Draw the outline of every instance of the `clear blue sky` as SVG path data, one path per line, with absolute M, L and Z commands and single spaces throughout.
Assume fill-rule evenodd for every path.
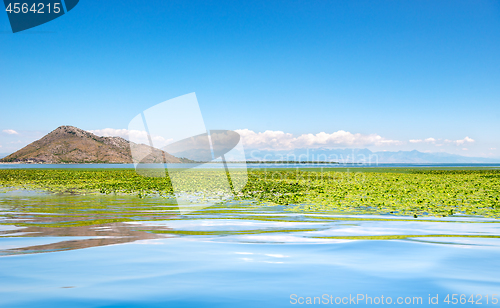
M 66 15 L 34 29 L 12 35 L 6 12 L 0 13 L 0 131 L 10 129 L 17 131 L 18 135 L 2 133 L 0 153 L 13 148 L 12 142 L 28 143 L 28 139 L 66 124 L 89 130 L 108 128 L 126 128 L 133 117 L 146 108 L 179 95 L 196 92 L 208 128 L 284 131 L 296 135 L 344 130 L 352 133 L 375 134 L 391 140 L 404 140 L 429 138 L 459 140 L 467 136 L 475 140 L 475 154 L 500 156 L 500 1 L 254 1 L 169 1 L 161 0 L 139 1 L 103 1 L 81 0 L 78 6 Z M 401 149 L 409 149 L 419 144 L 408 143 Z

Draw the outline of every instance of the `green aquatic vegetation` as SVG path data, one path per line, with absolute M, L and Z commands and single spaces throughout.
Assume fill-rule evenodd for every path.
M 287 206 L 287 210 L 307 212 L 326 212 L 342 214 L 375 214 L 373 213 L 419 216 L 427 216 L 478 215 L 488 217 L 500 217 L 500 171 L 496 170 L 405 170 L 401 169 L 396 172 L 359 172 L 355 173 L 330 171 L 322 172 L 312 172 L 291 170 L 275 171 L 254 171 L 249 176 L 249 182 L 245 188 L 243 198 Z
M 43 190 L 54 192 L 83 194 L 81 193 L 128 194 L 137 194 L 140 198 L 153 194 L 171 198 L 174 194 L 170 177 L 149 177 L 138 174 L 132 169 L 25 169 L 16 169 L 14 170 L 0 170 L 0 187 L 9 188 L 17 188 Z M 221 177 L 225 179 L 225 174 L 219 171 L 206 170 L 202 172 L 185 172 L 182 177 L 174 173 L 172 177 L 176 184 L 176 193 L 201 193 L 205 191 L 229 191 L 229 187 L 222 187 Z
M 395 169 L 381 169 L 369 168 L 369 172 L 351 172 L 347 170 L 340 172 L 334 169 L 303 171 L 291 169 L 271 170 L 253 170 L 249 172 L 247 185 L 234 199 L 260 205 L 279 205 L 290 211 L 341 214 L 385 214 L 418 216 L 437 216 L 476 215 L 496 218 L 500 216 L 500 170 L 463 170 Z M 132 194 L 142 198 L 153 195 L 169 198 L 173 197 L 173 190 L 169 177 L 147 177 L 139 175 L 132 169 L 13 169 L 0 171 L 0 187 L 15 189 L 42 190 L 56 193 L 93 194 Z M 182 193 L 196 195 L 208 191 L 221 191 L 220 202 L 224 201 L 228 188 L 221 186 L 223 174 L 219 171 L 208 171 L 204 173 L 196 172 L 177 181 Z
M 160 194 L 169 195 L 173 194 L 169 179 L 145 177 L 139 175 L 133 170 L 128 169 L 122 170 L 108 170 L 102 169 L 98 170 L 86 169 L 67 170 L 63 169 L 15 169 L 13 170 L 0 170 L 0 186 L 8 188 L 19 188 L 44 190 L 53 192 L 76 193 L 102 193 L 106 194 L 113 193 L 137 194 L 141 197 L 144 195 L 156 193 Z

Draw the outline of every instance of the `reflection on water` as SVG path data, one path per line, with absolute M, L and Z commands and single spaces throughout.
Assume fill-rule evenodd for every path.
M 249 203 L 228 203 L 201 209 L 188 215 L 180 215 L 175 202 L 169 199 L 149 197 L 140 199 L 136 196 L 78 195 L 59 195 L 43 193 L 13 191 L 4 193 L 0 201 L 0 255 L 6 255 L 50 252 L 85 248 L 167 237 L 187 237 L 194 239 L 248 243 L 260 242 L 267 243 L 325 243 L 342 240 L 380 240 L 397 239 L 427 241 L 434 241 L 438 238 L 443 242 L 457 243 L 457 239 L 488 238 L 500 238 L 499 221 L 491 219 L 471 218 L 438 219 L 434 218 L 420 219 L 391 216 L 302 214 L 284 212 L 281 207 L 256 206 Z
M 307 214 L 286 212 L 280 207 L 257 206 L 251 203 L 229 203 L 205 208 L 182 216 L 173 200 L 149 197 L 141 199 L 136 196 L 85 195 L 61 195 L 13 191 L 0 194 L 0 307 L 30 307 L 37 306 L 60 307 L 200 307 L 266 307 L 289 306 L 291 293 L 302 297 L 323 295 L 346 296 L 360 293 L 376 296 L 422 296 L 426 306 L 429 294 L 439 294 L 442 306 L 446 294 L 490 294 L 500 293 L 500 272 L 496 263 L 500 256 L 500 225 L 498 220 L 472 217 L 434 218 L 412 218 L 397 216 Z
M 47 252 L 85 248 L 157 238 L 155 233 L 140 230 L 124 222 L 164 220 L 176 217 L 177 207 L 171 200 L 159 198 L 140 199 L 136 196 L 64 195 L 57 195 L 45 193 L 34 193 L 16 191 L 4 193 L 0 201 L 0 250 L 0 255 L 4 255 Z M 44 243 L 37 245 L 28 245 L 30 241 L 25 241 L 34 237 L 51 238 L 50 243 Z M 5 238 L 17 238 L 18 247 L 12 248 L 4 247 Z M 12 240 L 6 243 L 9 247 L 13 245 Z M 157 228 L 151 228 L 152 232 Z M 22 245 L 24 241 L 26 245 Z

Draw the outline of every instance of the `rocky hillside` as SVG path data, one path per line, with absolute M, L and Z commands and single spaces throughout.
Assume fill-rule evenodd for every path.
M 30 144 L 16 152 L 5 157 L 0 162 L 45 163 L 49 164 L 66 163 L 132 163 L 132 157 L 130 147 L 130 142 L 120 137 L 100 137 L 78 128 L 71 126 L 61 126 L 42 138 Z M 141 161 L 150 163 L 157 162 L 176 163 L 189 162 L 189 160 L 177 158 L 163 151 L 141 144 L 140 145 L 132 143 L 135 153 L 141 153 L 140 157 L 146 157 Z

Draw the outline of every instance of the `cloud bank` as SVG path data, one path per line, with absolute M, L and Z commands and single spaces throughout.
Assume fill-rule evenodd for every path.
M 295 135 L 281 131 L 275 131 L 267 130 L 263 132 L 257 132 L 247 129 L 234 130 L 239 133 L 246 149 L 254 149 L 274 151 L 278 151 L 309 148 L 307 149 L 330 148 L 353 148 L 376 147 L 382 150 L 390 146 L 402 146 L 403 148 L 412 145 L 422 147 L 435 147 L 442 148 L 445 146 L 459 147 L 464 151 L 468 150 L 466 146 L 475 143 L 474 139 L 467 137 L 458 140 L 442 139 L 430 137 L 425 139 L 411 139 L 406 141 L 394 140 L 383 137 L 377 134 L 370 134 L 352 133 L 347 131 L 341 130 L 331 133 L 322 132 L 315 134 L 307 134 Z M 149 140 L 145 131 L 122 129 L 104 128 L 106 129 L 92 130 L 88 131 L 97 135 L 107 137 L 118 136 L 139 143 L 149 144 Z M 157 136 L 153 135 L 152 139 L 154 146 L 160 148 L 172 142 L 172 139 L 167 139 L 163 136 Z
M 387 139 L 376 134 L 371 134 L 367 135 L 358 133 L 353 133 L 342 130 L 333 133 L 303 134 L 298 136 L 280 131 L 272 131 L 268 130 L 264 132 L 257 132 L 247 129 L 235 130 L 241 135 L 245 148 L 255 148 L 269 150 L 289 150 L 299 148 L 320 148 L 351 147 L 380 146 L 403 144 L 403 142 L 396 140 Z
M 412 139 L 408 141 L 411 143 L 423 143 L 434 144 L 438 146 L 442 146 L 442 143 L 453 144 L 458 146 L 463 145 L 467 143 L 473 143 L 476 141 L 475 140 L 469 137 L 465 137 L 464 139 L 454 140 L 445 139 L 445 140 L 440 139 L 436 139 L 431 137 L 432 138 L 422 139 Z
M 149 144 L 147 132 L 143 131 L 135 130 L 122 129 L 104 128 L 106 129 L 92 130 L 88 131 L 98 136 L 109 137 L 121 137 L 127 140 L 132 140 L 137 143 Z M 155 147 L 159 148 L 163 147 L 174 139 L 165 139 L 164 137 L 152 135 L 151 138 Z

